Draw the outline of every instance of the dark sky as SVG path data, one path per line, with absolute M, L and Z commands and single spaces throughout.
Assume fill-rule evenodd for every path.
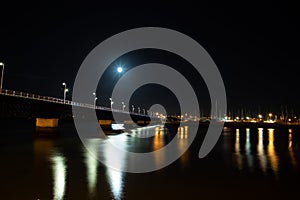
M 224 7 L 217 5 L 213 7 L 188 3 L 184 4 L 151 2 L 121 3 L 108 4 L 91 2 L 45 3 L 35 4 L 26 2 L 20 4 L 16 3 L 8 5 L 2 2 L 0 16 L 0 61 L 5 62 L 5 73 L 4 88 L 29 92 L 58 97 L 62 96 L 62 82 L 66 82 L 71 88 L 80 65 L 89 52 L 97 45 L 105 39 L 115 34 L 128 29 L 147 26 L 155 26 L 173 29 L 181 32 L 191 37 L 200 43 L 209 53 L 219 68 L 226 87 L 229 109 L 234 110 L 241 108 L 266 111 L 273 109 L 280 111 L 281 105 L 287 105 L 289 109 L 300 112 L 299 97 L 299 50 L 300 40 L 299 21 L 300 17 L 299 8 L 295 5 L 267 4 L 247 5 L 239 7 L 228 5 Z M 169 57 L 160 52 L 138 53 L 136 55 L 125 57 L 120 61 L 129 66 L 157 59 L 161 62 L 169 64 Z M 199 107 L 210 107 L 205 102 Z M 199 85 L 203 83 L 199 79 Z

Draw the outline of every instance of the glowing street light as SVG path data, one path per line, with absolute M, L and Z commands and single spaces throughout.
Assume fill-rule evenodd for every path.
M 269 118 L 271 121 L 271 117 L 274 115 L 271 113 L 269 113 Z
M 125 107 L 126 107 L 123 101 L 122 103 L 122 107 L 123 111 L 125 111 Z
M 63 101 L 65 105 L 66 99 L 66 93 L 69 91 L 65 82 L 61 84 L 64 86 L 64 99 L 63 100 L 65 101 Z
M 135 109 L 134 105 L 132 105 L 132 113 L 134 113 L 134 109 Z
M 96 93 L 94 91 L 93 95 L 95 96 L 94 99 L 94 110 L 96 107 L 96 102 L 98 98 L 96 97 Z
M 138 107 L 138 114 L 140 114 L 140 107 Z
M 4 63 L 0 62 L 0 64 L 2 67 L 1 80 L 0 87 L 0 91 L 2 91 L 3 82 L 4 72 Z
M 112 110 L 112 106 L 114 103 L 112 100 L 112 98 L 109 98 L 111 106 L 111 110 Z

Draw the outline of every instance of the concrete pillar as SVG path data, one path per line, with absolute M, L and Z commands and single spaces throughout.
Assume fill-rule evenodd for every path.
M 59 119 L 57 118 L 36 118 L 36 127 L 45 128 L 56 128 L 58 127 L 58 123 Z

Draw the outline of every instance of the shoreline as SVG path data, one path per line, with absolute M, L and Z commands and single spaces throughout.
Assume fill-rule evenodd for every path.
M 224 127 L 231 128 L 287 128 L 287 129 L 291 128 L 296 129 L 300 129 L 300 124 L 293 124 L 273 123 L 263 123 L 243 122 L 224 122 Z M 35 119 L 0 119 L 0 126 L 3 128 L 8 128 L 12 125 L 14 126 L 18 126 L 21 128 L 25 126 L 29 126 L 33 128 L 35 127 Z M 199 127 L 207 127 L 211 124 L 212 125 L 220 125 L 220 122 L 182 122 L 181 125 L 194 125 L 199 124 Z M 68 124 L 73 124 L 74 126 L 74 122 L 73 119 L 62 119 L 64 120 L 59 120 L 59 127 Z M 179 125 L 179 123 L 177 122 L 168 122 L 170 123 L 166 123 L 166 125 Z

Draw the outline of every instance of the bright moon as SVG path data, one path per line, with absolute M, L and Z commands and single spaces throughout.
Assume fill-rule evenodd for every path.
M 122 67 L 118 67 L 117 70 L 120 74 L 123 70 Z

